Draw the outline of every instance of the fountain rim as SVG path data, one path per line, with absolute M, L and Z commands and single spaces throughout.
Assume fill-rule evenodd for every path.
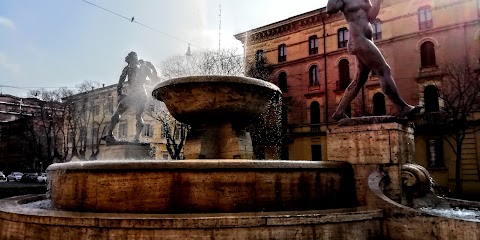
M 191 75 L 193 76 L 179 77 L 170 79 L 163 81 L 156 85 L 153 92 L 160 88 L 178 84 L 197 83 L 236 83 L 241 84 L 254 85 L 271 89 L 277 92 L 282 93 L 279 87 L 272 83 L 259 79 L 248 77 L 239 76 L 223 75 Z
M 51 171 L 68 170 L 141 170 L 145 171 L 152 170 L 152 171 L 181 169 L 192 170 L 237 169 L 236 170 L 246 169 L 250 170 L 255 169 L 321 169 L 336 168 L 340 169 L 351 168 L 350 164 L 346 162 L 322 161 L 297 161 L 275 160 L 217 160 L 205 160 L 177 160 L 173 161 L 149 160 L 126 160 L 114 161 L 110 160 L 96 161 L 84 161 L 61 163 L 51 165 L 47 168 L 47 172 Z

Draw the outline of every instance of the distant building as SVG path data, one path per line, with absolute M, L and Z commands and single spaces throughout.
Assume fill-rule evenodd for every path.
M 308 159 L 313 160 L 326 160 L 326 136 L 330 128 L 335 127 L 336 123 L 331 117 L 345 90 L 356 74 L 356 58 L 348 53 L 346 47 L 349 39 L 347 22 L 341 14 L 327 15 L 324 7 L 280 21 L 235 35 L 245 46 L 246 59 L 266 58 L 275 65 L 275 73 L 271 81 L 277 84 L 283 92 L 283 105 L 282 112 L 285 142 L 282 152 L 282 158 L 296 160 Z M 373 25 L 373 39 L 384 55 L 391 68 L 399 90 L 404 99 L 412 105 L 426 105 L 424 121 L 418 121 L 416 126 L 426 125 L 442 103 L 435 91 L 435 86 L 442 78 L 439 69 L 438 63 L 446 59 L 455 60 L 463 58 L 480 70 L 480 1 L 462 0 L 384 0 L 377 20 Z M 439 185 L 454 189 L 455 180 L 455 156 L 438 131 L 427 133 L 416 131 L 416 161 L 428 168 Z M 349 116 L 364 116 L 394 114 L 392 104 L 383 94 L 377 77 L 372 73 L 368 82 L 350 107 Z M 472 130 L 466 136 L 461 174 L 464 193 L 480 193 L 480 133 Z
M 114 84 L 71 96 L 65 99 L 65 103 L 69 105 L 67 108 L 67 116 L 65 119 L 65 128 L 67 132 L 69 159 L 73 157 L 82 158 L 89 160 L 95 159 L 95 154 L 101 144 L 105 144 L 100 138 L 105 135 L 106 128 L 110 123 L 111 117 L 118 103 L 117 89 L 116 84 Z M 153 118 L 150 113 L 153 109 L 154 101 L 152 97 L 151 102 L 147 102 L 143 116 L 145 124 L 140 137 L 140 141 L 150 143 L 155 155 L 155 159 L 164 160 L 170 159 L 169 153 L 166 149 L 166 137 L 162 130 L 162 126 L 161 122 Z M 119 124 L 115 128 L 113 133 L 115 138 L 119 140 L 131 141 L 135 138 L 136 124 L 135 114 L 131 108 L 121 116 Z M 78 155 L 72 157 L 72 152 L 75 148 Z
M 40 114 L 46 107 L 45 102 L 35 98 L 22 98 L 10 95 L 2 94 L 0 96 L 0 171 L 10 172 L 11 171 L 36 170 L 43 170 L 42 159 L 38 155 L 37 146 L 30 136 L 37 135 L 33 132 L 43 125 Z

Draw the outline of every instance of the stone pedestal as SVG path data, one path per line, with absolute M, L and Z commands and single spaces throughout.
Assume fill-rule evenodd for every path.
M 115 144 L 101 145 L 100 148 L 99 155 L 97 156 L 97 160 L 126 160 L 130 159 L 139 160 L 147 160 L 152 159 L 150 153 L 150 144 L 146 143 L 140 143 L 138 144 L 134 143 L 122 142 L 123 143 Z
M 392 117 L 364 117 L 340 120 L 338 128 L 331 129 L 327 135 L 327 159 L 330 161 L 345 161 L 351 163 L 354 170 L 357 199 L 360 205 L 374 205 L 373 201 L 369 203 L 368 184 L 368 176 L 375 170 L 379 170 L 387 174 L 390 178 L 390 182 L 386 194 L 392 199 L 400 202 L 402 193 L 401 168 L 403 164 L 412 162 L 414 158 L 414 134 L 412 126 L 408 122 Z
M 253 159 L 253 152 L 251 136 L 243 127 L 237 127 L 230 123 L 225 123 L 221 124 L 212 124 L 205 126 L 193 126 L 187 137 L 184 149 L 185 159 Z

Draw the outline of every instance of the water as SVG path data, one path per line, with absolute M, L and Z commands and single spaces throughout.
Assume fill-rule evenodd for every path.
M 45 200 L 36 201 L 24 204 L 23 206 L 27 208 L 35 209 L 52 210 L 58 210 L 58 209 L 54 207 L 51 200 L 49 199 L 43 199 Z
M 480 220 L 480 212 L 477 208 L 477 210 L 464 209 L 456 208 L 439 208 L 423 207 L 418 209 L 424 212 L 443 216 L 447 217 L 451 217 L 464 219 L 473 220 Z

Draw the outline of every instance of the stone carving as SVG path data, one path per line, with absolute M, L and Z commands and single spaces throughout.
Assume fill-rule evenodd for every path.
M 136 52 L 130 52 L 125 59 L 128 64 L 123 70 L 117 86 L 118 99 L 118 105 L 113 115 L 112 115 L 110 124 L 107 129 L 107 134 L 103 138 L 108 144 L 117 143 L 116 139 L 113 136 L 113 130 L 118 123 L 121 115 L 128 109 L 132 107 L 135 112 L 136 118 L 136 133 L 134 139 L 134 143 L 139 143 L 139 136 L 143 128 L 144 124 L 142 116 L 145 108 L 145 105 L 149 97 L 145 88 L 145 83 L 147 77 L 151 80 L 155 80 L 158 78 L 156 70 L 152 63 L 143 60 L 139 60 Z M 127 77 L 128 77 L 128 86 L 124 89 L 124 84 Z
M 422 107 L 409 105 L 400 96 L 396 85 L 391 73 L 391 68 L 386 62 L 382 54 L 373 42 L 372 38 L 373 32 L 371 23 L 375 21 L 379 12 L 381 4 L 384 0 L 374 0 L 373 6 L 370 0 L 329 0 L 327 6 L 327 14 L 334 14 L 341 10 L 349 24 L 349 40 L 347 46 L 348 51 L 357 57 L 357 73 L 355 78 L 345 91 L 344 95 L 332 117 L 336 120 L 346 118 L 345 111 L 350 104 L 357 95 L 359 91 L 368 79 L 369 71 L 373 71 L 378 75 L 383 93 L 394 103 L 397 108 L 397 117 L 404 118 L 408 118 L 419 112 Z

